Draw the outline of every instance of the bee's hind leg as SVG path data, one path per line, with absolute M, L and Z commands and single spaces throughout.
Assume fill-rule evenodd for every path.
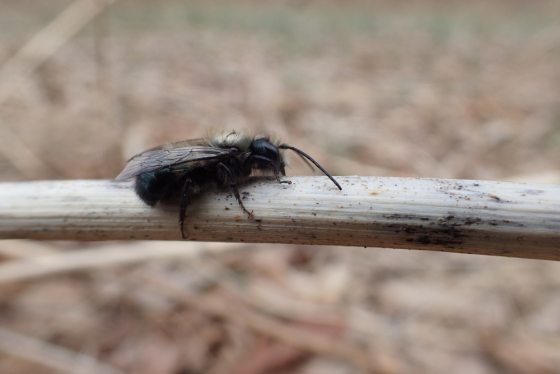
M 184 228 L 184 223 L 186 215 L 186 209 L 189 202 L 189 197 L 190 190 L 192 183 L 191 179 L 187 178 L 184 183 L 181 192 L 180 198 L 179 221 L 180 228 L 182 239 L 188 239 L 188 232 L 186 235 Z
M 227 183 L 229 186 L 230 190 L 238 202 L 243 211 L 248 215 L 248 218 L 252 220 L 254 217 L 253 212 L 246 209 L 242 201 L 237 184 L 234 177 L 232 172 L 228 166 L 223 163 L 217 164 L 224 170 L 227 176 Z

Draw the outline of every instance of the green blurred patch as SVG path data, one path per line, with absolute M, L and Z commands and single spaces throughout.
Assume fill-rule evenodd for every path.
M 545 134 L 543 138 L 543 142 L 546 147 L 556 147 L 560 146 L 560 110 L 554 116 L 551 122 L 550 127 L 546 134 Z
M 177 0 L 159 1 L 117 0 L 105 16 L 110 19 L 111 31 L 123 34 L 174 32 L 207 32 L 237 35 L 280 43 L 283 48 L 297 52 L 313 50 L 322 46 L 335 44 L 342 49 L 356 39 L 373 37 L 394 38 L 395 33 L 407 33 L 413 39 L 418 33 L 428 36 L 434 44 L 444 44 L 458 35 L 478 33 L 489 35 L 495 33 L 510 33 L 516 37 L 534 33 L 549 25 L 557 24 L 556 12 L 549 10 L 547 6 L 534 6 L 519 4 L 504 5 L 499 2 L 474 4 L 467 7 L 463 4 L 451 4 L 429 1 L 424 4 L 408 4 L 376 2 L 326 3 L 313 1 L 300 4 L 273 2 L 261 3 L 241 1 L 181 1 Z M 5 38 L 15 37 L 19 34 L 28 34 L 39 30 L 72 2 L 62 0 L 50 1 L 29 0 L 24 2 L 3 2 L 0 6 L 0 30 Z

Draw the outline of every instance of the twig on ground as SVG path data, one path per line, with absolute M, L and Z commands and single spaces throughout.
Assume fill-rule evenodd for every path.
M 60 13 L 57 17 L 38 32 L 26 43 L 9 59 L 2 64 L 0 68 L 0 104 L 4 103 L 10 96 L 14 94 L 21 85 L 32 73 L 74 36 L 87 24 L 109 5 L 115 0 L 98 1 L 92 0 L 76 0 Z
M 235 323 L 247 326 L 254 331 L 282 342 L 292 347 L 315 353 L 343 359 L 352 363 L 357 367 L 368 372 L 387 373 L 400 372 L 398 363 L 381 352 L 374 355 L 358 348 L 342 339 L 335 339 L 327 334 L 312 333 L 311 331 L 287 322 L 283 322 L 251 310 L 240 302 L 233 303 L 222 295 L 208 295 L 204 296 L 192 294 L 187 290 L 176 286 L 161 276 L 153 274 L 143 274 L 142 279 L 155 286 L 161 291 L 176 299 L 204 312 L 227 319 Z
M 0 351 L 16 357 L 37 363 L 62 373 L 85 373 L 118 374 L 123 372 L 106 364 L 100 362 L 93 357 L 58 346 L 52 344 L 42 340 L 22 335 L 4 328 L 0 327 Z
M 152 243 L 148 244 L 139 243 L 133 247 L 125 244 L 120 245 L 116 244 L 102 248 L 98 248 L 53 254 L 41 255 L 23 260 L 15 260 L 0 265 L 0 285 L 12 282 L 34 279 L 51 275 L 101 268 L 113 267 L 159 259 L 174 258 L 193 259 L 211 253 L 222 252 L 239 248 L 235 245 L 200 243 L 178 243 L 172 246 L 157 246 Z
M 107 7 L 112 4 L 115 0 L 76 0 L 67 7 L 53 20 L 40 30 L 31 38 L 12 56 L 0 65 L 0 105 L 19 93 L 26 84 L 30 84 L 29 77 L 93 19 Z M 30 147 L 19 136 L 9 123 L 3 123 L 0 127 L 0 139 L 3 139 L 3 148 L 8 148 L 1 153 L 24 175 L 29 178 L 35 177 L 39 174 L 57 169 L 46 162 Z

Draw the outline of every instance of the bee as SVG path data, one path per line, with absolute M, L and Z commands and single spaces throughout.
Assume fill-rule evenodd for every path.
M 309 161 L 318 168 L 342 191 L 340 184 L 321 165 L 305 152 L 293 146 L 271 140 L 265 136 L 250 137 L 240 133 L 233 131 L 228 133 L 222 133 L 212 137 L 187 140 L 151 148 L 132 157 L 115 180 L 120 181 L 135 178 L 135 192 L 142 201 L 152 207 L 161 202 L 179 198 L 179 222 L 182 238 L 186 238 L 184 227 L 186 208 L 194 197 L 213 185 L 230 190 L 244 212 L 252 219 L 254 214 L 246 209 L 240 196 L 238 186 L 244 183 L 251 177 L 257 175 L 271 175 L 280 183 L 292 183 L 281 179 L 285 174 L 285 162 L 282 150 L 292 150 L 312 167 Z

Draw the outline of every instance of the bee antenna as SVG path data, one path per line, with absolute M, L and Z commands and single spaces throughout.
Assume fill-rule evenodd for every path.
M 301 157 L 305 160 L 306 159 L 313 163 L 316 167 L 320 169 L 333 183 L 337 186 L 339 190 L 343 190 L 342 189 L 339 183 L 335 180 L 333 176 L 329 173 L 316 161 L 310 156 L 303 151 L 295 147 L 291 146 L 287 144 L 283 144 L 279 145 L 280 150 L 281 149 L 287 149 L 291 150 L 295 152 Z

